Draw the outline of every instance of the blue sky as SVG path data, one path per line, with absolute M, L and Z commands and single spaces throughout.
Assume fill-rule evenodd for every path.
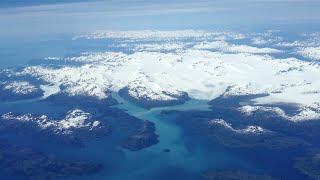
M 8 36 L 12 35 L 58 33 L 82 32 L 100 30 L 124 30 L 147 29 L 205 29 L 226 28 L 230 29 L 249 28 L 285 27 L 292 28 L 318 28 L 320 23 L 320 0 L 222 0 L 218 1 L 208 0 L 119 0 L 110 0 L 106 1 L 102 0 L 95 1 L 77 0 L 31 0 L 27 1 L 15 0 L 1 0 L 0 5 L 0 36 Z
M 32 6 L 37 5 L 52 4 L 67 3 L 84 2 L 90 2 L 90 0 L 1 0 L 0 4 L 0 8 L 10 8 L 15 7 Z

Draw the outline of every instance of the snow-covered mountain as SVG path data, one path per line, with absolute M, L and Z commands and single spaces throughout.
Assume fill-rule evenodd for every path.
M 111 133 L 110 126 L 105 120 L 98 119 L 92 114 L 79 109 L 73 109 L 66 113 L 65 117 L 55 118 L 45 115 L 39 115 L 28 113 L 29 114 L 24 114 L 12 112 L 6 113 L 0 116 L 0 126 L 3 132 L 19 132 L 20 134 L 41 137 L 40 139 L 46 141 L 51 141 L 71 145 L 75 145 L 80 146 L 89 140 L 95 139 L 100 137 L 109 135 Z
M 0 82 L 0 100 L 8 101 L 8 100 L 12 101 L 13 100 L 18 100 L 32 98 L 40 97 L 42 96 L 44 91 L 38 87 L 37 87 L 29 82 L 25 81 L 7 81 L 3 82 Z
M 50 118 L 45 115 L 39 116 L 31 115 L 33 114 L 16 115 L 10 112 L 5 114 L 1 116 L 2 122 L 7 121 L 11 121 L 30 124 L 30 126 L 35 126 L 43 130 L 49 131 L 52 133 L 57 135 L 62 134 L 72 134 L 73 130 L 77 129 L 77 132 L 79 129 L 83 129 L 86 131 L 103 128 L 105 127 L 100 121 L 94 120 L 93 119 L 90 113 L 87 113 L 79 109 L 74 109 L 76 110 L 69 111 L 65 118 L 64 118 L 60 120 L 54 120 Z
M 225 120 L 221 119 L 216 119 L 209 121 L 209 124 L 212 125 L 219 125 L 227 129 L 237 133 L 248 134 L 256 134 L 271 133 L 271 131 L 263 128 L 259 126 L 248 126 L 242 129 L 234 129 L 231 124 L 226 122 Z
M 107 98 L 111 92 L 122 90 L 122 94 L 138 104 L 153 103 L 157 101 L 168 102 L 172 101 L 182 103 L 188 100 L 188 96 L 192 98 L 210 100 L 219 97 L 224 97 L 265 94 L 267 96 L 256 98 L 252 100 L 256 105 L 263 106 L 267 104 L 282 103 L 294 103 L 302 107 L 301 113 L 305 112 L 305 109 L 320 102 L 320 64 L 315 56 L 317 52 L 311 50 L 311 46 L 317 46 L 310 38 L 316 34 L 309 35 L 304 41 L 285 42 L 281 37 L 273 36 L 271 32 L 259 34 L 206 31 L 197 31 L 188 30 L 184 31 L 148 31 L 98 32 L 75 37 L 75 39 L 83 38 L 90 39 L 115 39 L 116 43 L 107 47 L 121 47 L 122 51 L 91 52 L 84 53 L 77 57 L 50 57 L 46 60 L 59 61 L 59 60 L 83 63 L 79 66 L 62 65 L 57 68 L 43 65 L 26 67 L 14 75 L 21 77 L 32 77 L 46 82 L 56 89 L 53 93 L 64 93 L 70 96 L 84 95 L 102 99 Z M 315 58 L 308 61 L 301 60 L 294 55 L 301 54 L 305 56 Z M 51 89 L 46 86 L 41 86 L 47 95 L 50 94 Z M 293 48 L 289 50 L 281 48 L 290 42 Z M 310 119 L 310 116 L 300 116 L 292 119 Z M 241 43 L 242 40 L 250 40 L 252 44 Z M 147 107 L 161 106 L 158 104 Z M 319 114 L 318 110 L 312 112 Z M 311 56 L 308 52 L 312 51 Z M 311 117 L 319 117 L 315 115 Z
M 27 94 L 37 91 L 38 89 L 33 85 L 28 82 L 24 81 L 20 82 L 14 81 L 15 82 L 4 83 L 4 85 L 5 85 L 3 89 L 6 90 L 11 90 L 13 93 L 18 94 Z

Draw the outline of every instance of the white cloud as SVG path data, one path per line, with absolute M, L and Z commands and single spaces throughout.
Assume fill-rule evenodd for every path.
M 152 27 L 157 29 L 167 27 L 178 29 L 189 27 L 195 28 L 200 26 L 213 27 L 221 25 L 231 25 L 237 27 L 243 25 L 261 24 L 261 18 L 264 25 L 282 22 L 289 23 L 305 22 L 307 19 L 317 23 L 320 16 L 317 7 L 320 2 L 309 0 L 304 1 L 292 0 L 273 1 L 269 0 L 249 0 L 243 1 L 229 0 L 223 1 L 193 0 L 181 1 L 183 0 L 163 1 L 133 1 L 123 0 L 121 1 L 103 1 L 42 5 L 4 9 L 0 9 L 0 33 L 13 34 L 29 33 L 58 32 L 78 32 L 91 31 L 101 29 L 124 29 L 126 30 L 136 28 L 144 29 Z

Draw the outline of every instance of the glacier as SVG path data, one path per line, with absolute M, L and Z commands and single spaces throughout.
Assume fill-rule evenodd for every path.
M 50 84 L 50 87 L 56 87 L 53 93 L 46 91 L 53 90 L 44 85 L 40 86 L 47 96 L 58 93 L 62 93 L 72 96 L 82 95 L 102 99 L 109 97 L 111 92 L 117 92 L 125 88 L 131 100 L 144 101 L 151 103 L 155 101 L 179 101 L 182 93 L 188 94 L 189 98 L 210 100 L 220 97 L 266 94 L 266 96 L 253 99 L 256 105 L 263 105 L 279 103 L 292 103 L 307 107 L 319 102 L 320 98 L 318 91 L 320 84 L 319 76 L 320 72 L 320 62 L 300 60 L 297 56 L 281 58 L 274 54 L 286 54 L 288 50 L 276 48 L 281 44 L 289 43 L 278 37 L 272 37 L 270 33 L 262 34 L 246 34 L 226 32 L 184 30 L 186 31 L 147 31 L 97 32 L 75 37 L 75 39 L 81 38 L 94 39 L 114 39 L 120 43 L 109 45 L 120 47 L 128 51 L 84 52 L 80 56 L 66 57 L 49 57 L 45 60 L 54 61 L 81 62 L 81 66 L 62 65 L 58 68 L 45 65 L 29 66 L 13 75 L 20 77 L 32 77 Z M 256 42 L 252 44 L 266 44 L 269 46 L 259 46 L 230 43 L 226 41 L 233 40 L 251 39 L 260 40 L 266 37 L 270 38 L 262 43 Z M 313 41 L 306 39 L 300 43 L 306 45 L 308 41 L 314 47 Z M 293 43 L 293 52 L 298 49 Z M 304 47 L 304 53 L 310 47 Z M 178 103 L 184 103 L 186 99 Z

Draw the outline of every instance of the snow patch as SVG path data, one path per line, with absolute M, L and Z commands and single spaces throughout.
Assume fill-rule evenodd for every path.
M 303 56 L 304 57 L 314 60 L 320 60 L 320 47 L 302 47 L 304 48 L 299 48 L 297 51 L 297 53 Z
M 99 127 L 100 123 L 99 121 L 93 121 L 92 118 L 91 114 L 78 109 L 74 109 L 76 110 L 69 111 L 64 119 L 60 120 L 53 120 L 49 118 L 45 115 L 39 116 L 34 116 L 31 114 L 19 115 L 17 116 L 12 113 L 8 113 L 4 114 L 1 116 L 2 120 L 12 121 L 23 122 L 27 122 L 36 124 L 39 128 L 44 129 L 51 129 L 53 130 L 55 134 L 71 134 L 75 129 L 84 128 L 90 130 L 94 129 Z
M 225 120 L 221 119 L 213 119 L 215 120 L 210 120 L 209 123 L 210 124 L 212 125 L 213 124 L 219 125 L 225 128 L 237 133 L 248 134 L 256 134 L 269 133 L 272 131 L 263 128 L 259 126 L 255 126 L 251 125 L 246 127 L 243 129 L 234 129 L 231 124 L 226 122 Z
M 320 103 L 314 103 L 308 106 L 301 106 L 299 107 L 299 111 L 296 115 L 290 116 L 285 113 L 285 111 L 278 107 L 257 106 L 244 106 L 239 108 L 239 111 L 249 116 L 253 115 L 254 113 L 258 111 L 271 112 L 287 120 L 294 121 L 292 122 L 297 122 L 309 120 L 319 120 L 320 118 Z
M 195 49 L 215 49 L 219 51 L 231 53 L 242 53 L 261 54 L 265 54 L 280 53 L 283 51 L 272 48 L 261 48 L 245 45 L 239 45 L 231 44 L 231 45 L 224 41 L 215 41 L 213 42 L 202 42 L 194 46 Z
M 14 82 L 4 83 L 4 88 L 2 89 L 7 90 L 9 90 L 16 94 L 24 94 L 22 95 L 33 93 L 31 92 L 35 92 L 39 89 L 38 88 L 28 82 L 24 81 L 12 81 Z

